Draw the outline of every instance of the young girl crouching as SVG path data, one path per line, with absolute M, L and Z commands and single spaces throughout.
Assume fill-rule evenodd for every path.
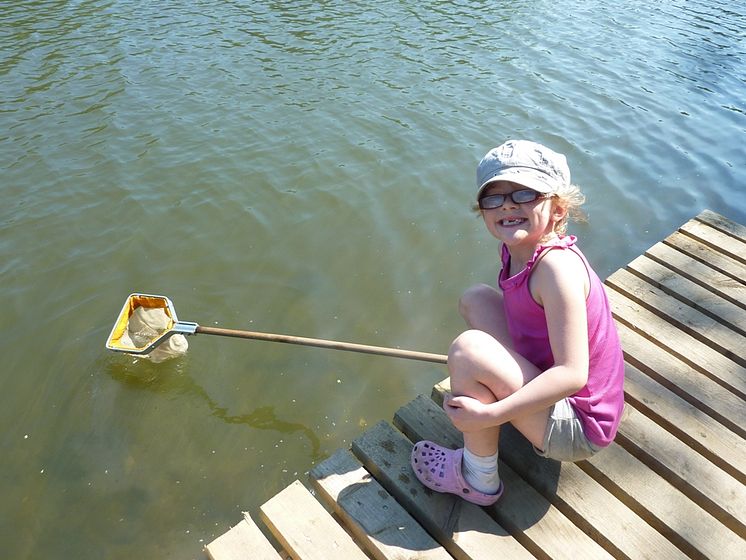
M 452 392 L 444 398 L 444 408 L 454 426 L 463 433 L 464 449 L 452 450 L 424 440 L 415 444 L 411 457 L 412 470 L 423 484 L 435 491 L 453 493 L 481 506 L 498 501 L 504 489 L 498 474 L 498 445 L 501 425 L 509 422 L 529 440 L 540 455 L 562 461 L 576 461 L 588 458 L 613 442 L 622 413 L 624 365 L 621 347 L 603 285 L 576 244 L 576 237 L 565 234 L 568 218 L 577 214 L 584 197 L 572 183 L 565 157 L 537 143 L 520 140 L 509 141 L 487 153 L 477 167 L 477 203 L 487 229 L 501 244 L 501 268 L 495 288 L 483 284 L 468 289 L 459 302 L 459 309 L 469 328 L 454 340 L 447 358 Z

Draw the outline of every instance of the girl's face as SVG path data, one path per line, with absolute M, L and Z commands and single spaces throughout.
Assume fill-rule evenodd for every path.
M 524 250 L 530 254 L 535 250 L 536 246 L 555 235 L 555 225 L 564 214 L 564 209 L 556 204 L 553 198 L 540 198 L 532 202 L 519 204 L 515 203 L 508 197 L 500 207 L 481 211 L 487 228 L 493 236 L 507 245 L 512 254 L 516 251 Z M 527 190 L 524 186 L 515 183 L 504 181 L 498 181 L 491 184 L 484 192 L 482 196 L 500 194 L 507 195 L 520 190 Z

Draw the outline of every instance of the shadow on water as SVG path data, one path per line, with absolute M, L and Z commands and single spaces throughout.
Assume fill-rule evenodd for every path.
M 210 395 L 189 376 L 183 372 L 183 365 L 175 362 L 153 364 L 142 359 L 126 362 L 118 359 L 110 360 L 104 369 L 112 378 L 132 389 L 148 391 L 159 394 L 181 394 L 196 397 L 208 407 L 212 415 L 228 424 L 244 424 L 259 430 L 273 430 L 284 434 L 301 433 L 307 438 L 311 447 L 311 460 L 316 462 L 322 459 L 320 440 L 313 430 L 301 423 L 286 421 L 277 417 L 273 406 L 261 406 L 246 414 L 229 414 L 228 409 L 219 405 Z

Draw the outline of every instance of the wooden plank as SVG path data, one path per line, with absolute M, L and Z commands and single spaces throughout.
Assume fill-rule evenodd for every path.
M 736 260 L 743 264 L 746 264 L 746 243 L 695 219 L 693 219 L 682 226 L 679 230 L 707 245 L 716 251 Z
M 305 560 L 367 560 L 367 556 L 354 542 L 351 537 L 312 496 L 300 482 L 297 480 L 260 507 L 262 519 L 285 549 L 294 559 Z
M 380 560 L 407 560 L 413 558 L 424 560 L 450 560 L 451 556 L 429 535 L 363 467 L 348 450 L 338 450 L 335 454 L 312 469 L 310 475 L 319 493 L 341 518 L 359 541 L 365 543 L 373 557 Z
M 662 242 L 656 244 L 644 253 L 647 257 L 673 270 L 678 274 L 694 282 L 742 309 L 746 309 L 746 283 L 742 280 L 736 279 L 721 272 L 706 264 L 692 258 L 688 255 L 677 249 Z M 740 321 L 742 327 L 743 317 Z M 733 320 L 728 322 L 733 325 Z
M 676 232 L 664 239 L 663 243 L 677 249 L 697 261 L 703 263 L 721 273 L 737 281 L 743 281 L 743 264 L 728 256 L 712 250 L 712 248 L 701 242 L 680 232 Z
M 718 558 L 727 559 L 737 557 L 744 546 L 742 538 L 712 516 L 686 495 L 670 484 L 665 473 L 660 473 L 650 469 L 647 465 L 631 456 L 629 452 L 615 442 L 588 460 L 579 462 L 578 466 L 598 481 L 603 483 L 616 496 L 678 547 L 691 557 Z
M 746 226 L 733 221 L 721 215 L 710 210 L 706 209 L 696 216 L 696 219 L 705 223 L 727 234 L 746 242 Z
M 670 391 L 727 427 L 742 438 L 746 438 L 746 409 L 743 405 L 743 400 L 720 384 L 692 369 L 690 365 L 670 354 L 640 333 L 636 332 L 619 321 L 617 327 L 627 363 L 637 368 Z
M 451 495 L 437 493 L 423 487 L 413 475 L 409 462 L 412 443 L 386 422 L 380 422 L 353 441 L 352 450 L 366 468 L 391 495 L 455 558 L 463 560 L 485 560 L 500 557 L 522 559 L 534 558 L 507 531 L 493 520 L 482 508 Z
M 214 540 L 205 547 L 205 551 L 211 560 L 278 560 L 282 558 L 246 512 L 243 520 L 224 534 Z
M 715 350 L 686 333 L 672 327 L 671 324 L 626 297 L 621 293 L 607 286 L 607 293 L 614 316 L 618 321 L 651 340 L 699 372 L 708 376 L 734 393 L 740 398 L 746 400 L 746 369 Z
M 742 483 L 746 485 L 746 474 L 742 470 L 746 462 L 746 441 L 707 414 L 658 383 L 635 367 L 627 363 L 625 374 L 625 401 L 646 416 Z
M 500 476 L 506 489 L 503 496 L 497 504 L 485 509 L 520 542 L 537 557 L 559 558 L 566 554 L 566 550 L 572 550 L 574 559 L 586 558 L 591 559 L 608 558 L 612 556 L 521 478 L 505 463 L 501 462 L 499 466 Z M 407 436 L 413 439 L 431 439 L 446 447 L 456 448 L 464 446 L 461 434 L 453 428 L 445 415 L 430 399 L 421 396 L 397 411 L 394 421 Z
M 743 538 L 746 538 L 746 510 L 743 506 L 746 502 L 746 487 L 640 413 L 628 404 L 617 439 L 625 448 L 631 451 L 649 467 L 660 474 L 705 510 Z M 716 533 L 713 527 L 707 527 L 714 539 L 716 534 L 722 548 L 726 548 L 729 541 L 726 535 Z M 674 501 L 670 495 L 663 496 L 661 490 L 654 490 L 667 500 Z
M 508 424 L 503 430 L 501 437 L 501 448 L 511 450 L 506 459 L 532 485 L 548 497 L 555 493 L 558 506 L 577 508 L 587 520 L 592 519 L 600 525 L 599 530 L 632 533 L 618 542 L 630 547 L 624 551 L 631 558 L 685 557 L 731 558 L 739 542 L 739 538 L 644 464 L 615 443 L 588 460 L 577 463 L 560 463 L 560 479 L 556 487 L 551 482 L 552 461 L 535 461 L 531 447 L 524 444 L 524 438 Z M 592 480 L 631 510 L 625 517 L 613 511 L 607 511 L 611 502 L 588 481 Z M 712 534 L 728 536 L 721 547 L 711 538 Z M 636 539 L 633 544 L 626 539 Z M 581 471 L 584 476 L 580 476 L 576 471 Z
M 726 558 L 741 557 L 738 553 L 744 545 L 744 541 L 627 451 L 617 444 L 613 444 L 589 460 L 576 463 L 578 467 L 602 484 L 650 525 L 647 529 L 654 528 L 682 551 L 694 558 Z M 512 461 L 522 476 L 537 488 L 546 487 L 548 493 L 559 492 L 560 486 L 555 489 L 551 482 L 553 475 L 548 465 L 557 462 L 545 460 L 538 460 L 524 438 L 511 426 L 506 426 L 502 431 L 500 445 L 500 455 L 510 461 L 510 454 L 515 455 Z M 588 494 L 587 489 L 580 487 L 572 488 L 570 478 L 561 480 L 562 485 L 571 486 L 567 490 L 581 495 Z M 434 387 L 434 398 L 441 399 L 437 394 L 450 390 L 447 379 Z M 610 523 L 627 523 L 623 518 L 612 514 Z M 631 558 L 640 557 L 641 551 L 634 552 L 634 548 L 625 552 Z M 562 463 L 563 475 L 575 465 L 571 463 Z M 656 557 L 654 544 L 652 549 L 651 557 Z M 651 550 L 643 545 L 642 550 Z
M 746 347 L 746 336 L 734 331 L 727 326 L 679 300 L 672 297 L 651 284 L 623 269 L 619 269 L 606 280 L 606 285 L 612 287 L 635 302 L 708 346 L 715 349 L 731 360 L 739 364 L 742 368 L 746 368 L 746 356 L 743 351 Z
M 743 339 L 746 334 L 746 306 L 746 299 L 737 303 L 723 297 L 713 289 L 681 275 L 679 271 L 669 268 L 645 256 L 640 256 L 627 265 L 627 269 L 646 282 L 653 285 L 668 295 L 672 296 L 703 313 L 738 335 Z M 661 245 L 668 254 L 678 252 Z M 725 277 L 727 284 L 737 284 L 732 279 Z M 746 296 L 746 286 L 742 286 L 741 295 Z M 708 279 L 704 282 L 713 283 L 712 279 Z M 709 269 L 712 275 L 717 274 L 713 270 Z
M 541 494 L 570 520 L 615 557 L 644 558 L 684 558 L 685 554 L 574 463 L 562 463 L 542 458 L 535 454 L 531 445 L 508 424 L 501 432 L 500 459 Z M 444 436 L 438 434 L 454 430 L 441 408 L 429 399 L 418 397 L 418 406 L 428 408 L 428 413 L 419 422 L 424 436 L 434 435 L 437 442 Z M 438 417 L 444 419 L 430 434 L 426 432 Z M 401 414 L 411 404 L 397 412 L 397 419 Z

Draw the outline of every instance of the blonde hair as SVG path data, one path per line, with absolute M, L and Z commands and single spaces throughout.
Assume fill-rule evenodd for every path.
M 586 199 L 584 194 L 580 190 L 578 186 L 570 184 L 552 197 L 553 203 L 559 206 L 565 210 L 565 214 L 563 218 L 555 224 L 555 233 L 562 235 L 566 234 L 567 224 L 570 219 L 576 222 L 586 222 L 587 220 L 585 213 L 580 208 Z

